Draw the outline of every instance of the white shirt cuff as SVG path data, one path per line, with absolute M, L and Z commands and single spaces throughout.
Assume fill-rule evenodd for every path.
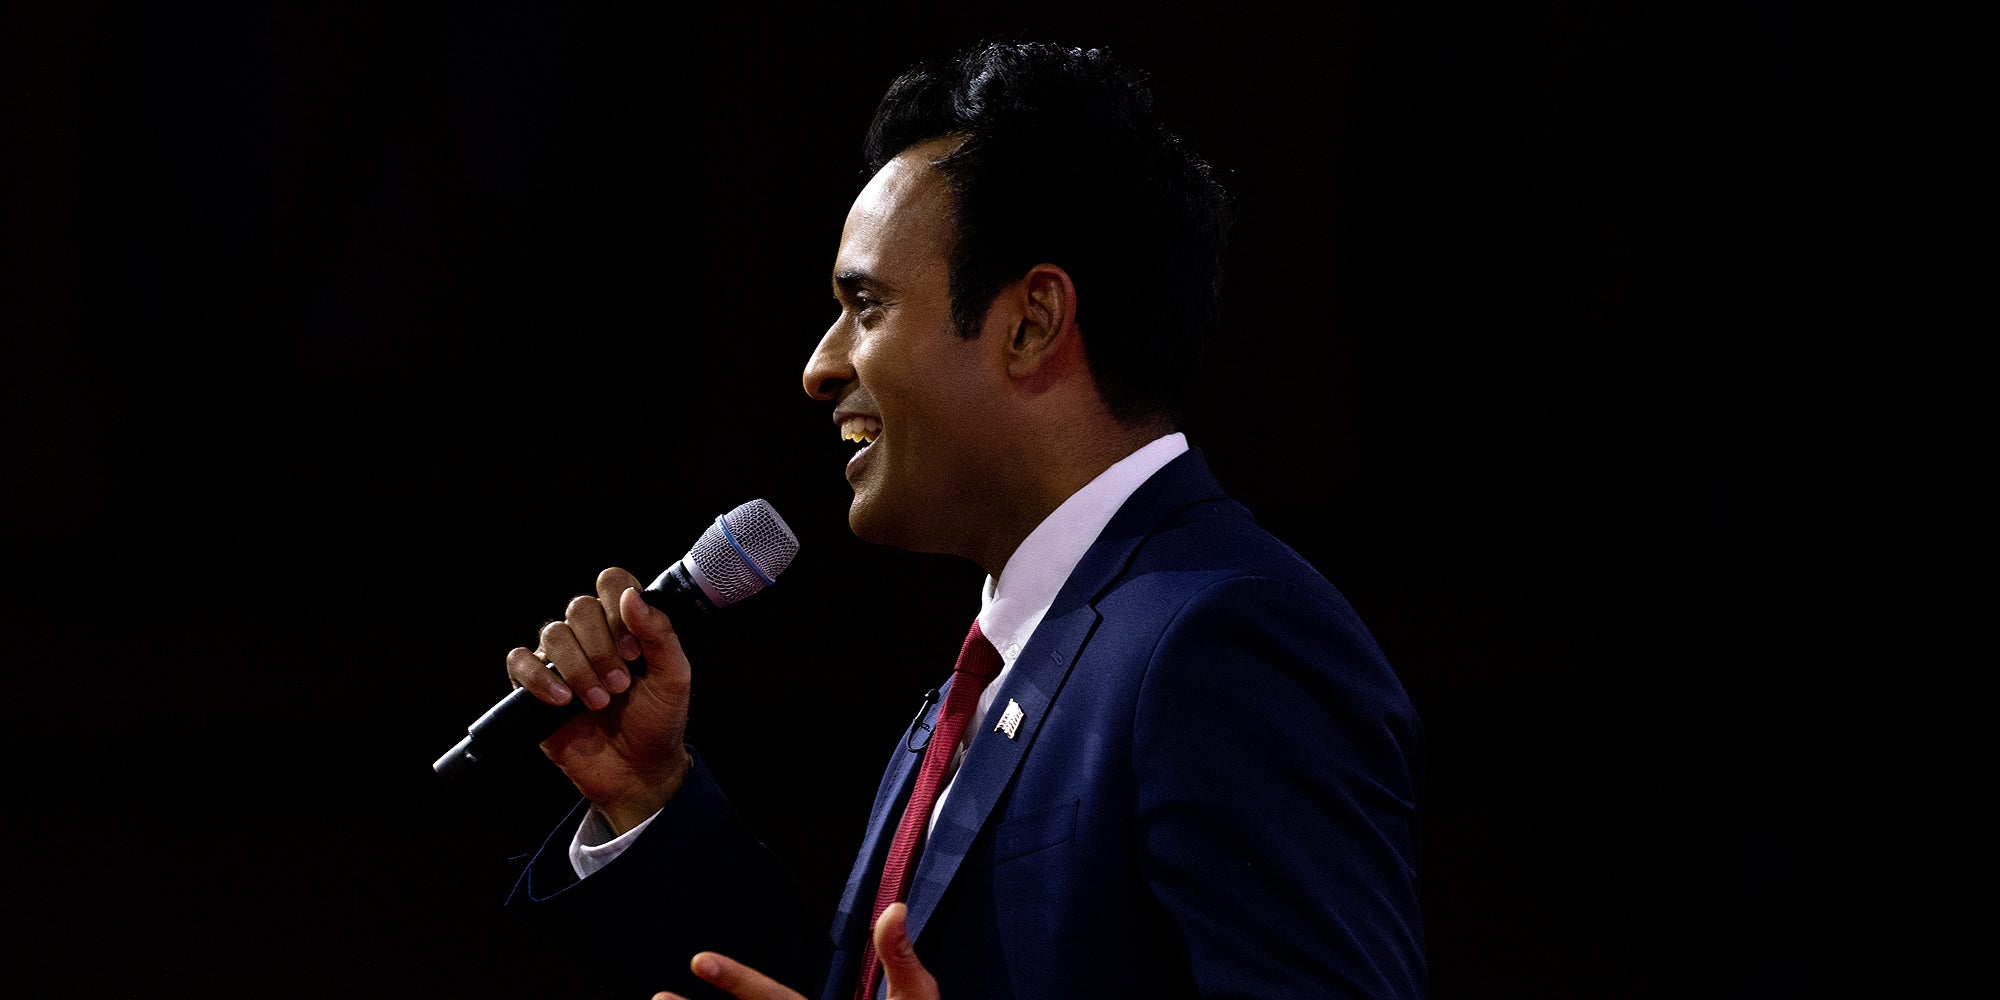
M 579 879 L 585 878 L 607 865 L 626 849 L 659 814 L 655 813 L 623 834 L 614 837 L 608 822 L 594 805 L 589 810 L 573 838 L 569 850 L 569 859 Z

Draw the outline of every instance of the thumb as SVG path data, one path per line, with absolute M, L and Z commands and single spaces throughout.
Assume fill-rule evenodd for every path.
M 874 930 L 874 945 L 882 964 L 887 985 L 886 1000 L 937 1000 L 938 990 L 936 982 L 919 961 L 907 932 L 907 905 L 899 902 L 890 905 L 877 921 Z
M 649 657 L 667 649 L 670 643 L 672 655 L 681 655 L 679 640 L 669 615 L 655 608 L 644 599 L 636 586 L 627 589 L 619 596 L 618 612 L 624 626 L 642 645 L 644 651 Z M 628 654 L 637 651 L 625 650 Z

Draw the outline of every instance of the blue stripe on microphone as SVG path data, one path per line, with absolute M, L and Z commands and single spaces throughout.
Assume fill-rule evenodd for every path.
M 743 561 L 762 582 L 766 587 L 771 585 L 775 582 L 771 577 L 767 576 L 758 564 L 741 546 L 735 538 L 723 516 L 718 516 L 715 521 L 721 529 L 725 538 Z

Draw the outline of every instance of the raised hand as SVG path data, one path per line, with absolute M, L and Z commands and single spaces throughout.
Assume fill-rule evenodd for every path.
M 936 982 L 918 960 L 906 929 L 907 906 L 901 902 L 888 906 L 874 927 L 875 952 L 882 958 L 887 1000 L 939 1000 Z M 806 1000 L 800 994 L 747 966 L 719 954 L 703 951 L 692 958 L 691 969 L 703 980 L 727 992 L 737 1000 Z M 660 992 L 652 1000 L 687 1000 L 675 993 Z

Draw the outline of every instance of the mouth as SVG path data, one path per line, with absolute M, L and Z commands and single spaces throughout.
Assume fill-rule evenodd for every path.
M 864 450 L 881 435 L 881 422 L 876 418 L 860 415 L 844 415 L 838 422 L 843 440 L 860 444 Z
M 856 443 L 860 446 L 848 460 L 845 470 L 847 478 L 852 482 L 872 451 L 873 445 L 881 437 L 882 425 L 878 418 L 860 414 L 848 413 L 837 415 L 836 420 L 843 440 Z

